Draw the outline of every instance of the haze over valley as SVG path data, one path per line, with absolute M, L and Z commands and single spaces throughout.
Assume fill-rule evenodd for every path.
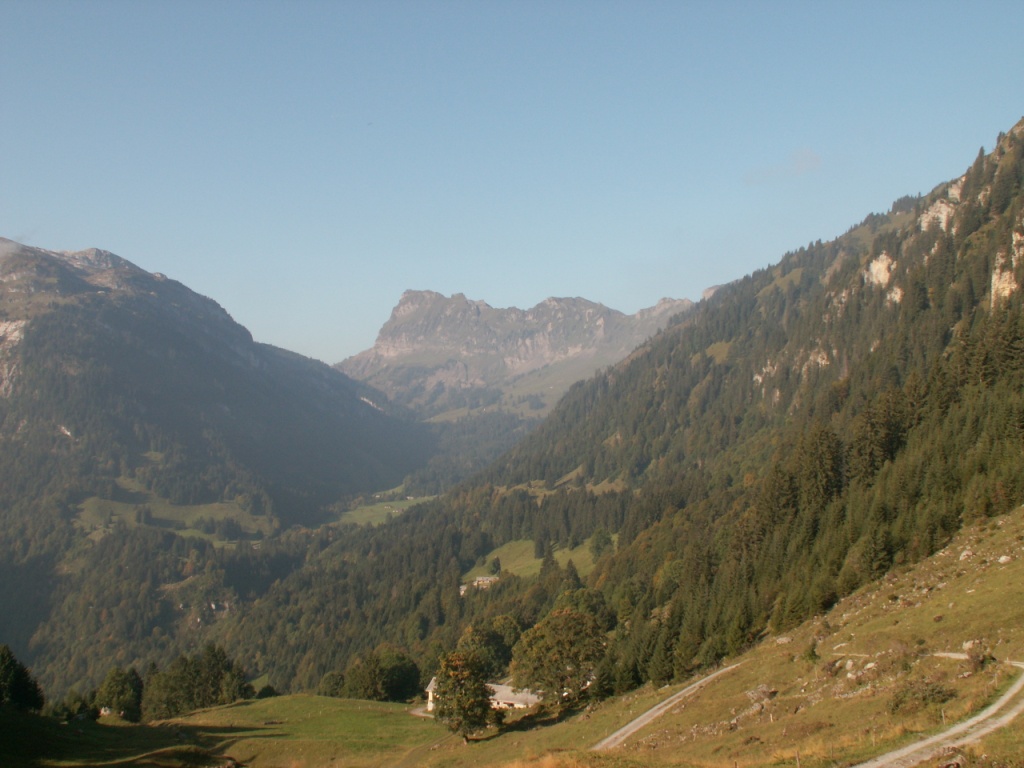
M 465 738 L 504 739 L 550 722 L 582 723 L 581 712 L 692 678 L 762 648 L 806 637 L 802 659 L 814 661 L 853 613 L 824 613 L 881 587 L 966 534 L 981 548 L 986 532 L 1016 523 L 1024 493 L 1024 445 L 1020 440 L 1024 323 L 1024 119 L 959 176 L 863 219 L 841 237 L 786 253 L 778 263 L 709 292 L 699 304 L 668 300 L 630 317 L 582 299 L 551 299 L 529 310 L 499 310 L 460 295 L 406 292 L 371 350 L 333 367 L 257 341 L 212 300 L 106 251 L 56 252 L 0 240 L 2 571 L 0 629 L 8 665 L 30 682 L 4 692 L 9 702 L 59 718 L 94 713 L 119 689 L 125 719 L 155 721 L 248 697 L 287 694 L 280 706 L 305 706 L 303 695 L 414 702 L 436 676 L 441 705 L 436 717 Z M 960 698 L 964 718 L 1009 684 L 1022 638 L 963 616 L 964 633 L 870 634 L 871 669 L 846 665 L 855 693 L 890 718 L 870 742 L 851 735 L 826 747 L 852 758 L 892 749 L 903 733 L 928 731 L 941 704 Z M 959 544 L 961 571 L 1016 618 L 1020 585 L 1001 574 L 1023 555 L 1017 535 L 983 560 Z M 509 679 L 541 702 L 509 724 L 459 708 L 463 681 Z M 958 684 L 905 647 L 906 642 L 967 661 L 989 688 Z M 704 755 L 721 731 L 692 730 L 693 751 L 652 743 L 651 759 Z M 797 667 L 757 684 L 764 708 Z M 934 576 L 918 575 L 900 589 L 943 589 Z M 203 735 L 200 752 L 213 761 L 227 748 Z M 822 743 L 800 737 L 803 754 L 824 756 Z M 827 722 L 844 733 L 849 722 L 840 705 Z M 786 737 L 764 731 L 782 755 L 791 753 Z M 728 746 L 756 765 L 758 750 Z M 534 376 L 545 384 L 532 392 L 521 387 Z M 40 738 L 29 764 L 47 754 Z M 220 680 L 207 694 L 195 680 Z
M 0 2 L 0 382 L 0 767 L 279 768 L 737 768 L 1024 767 L 1024 126 L 1016 3 L 937 4 L 580 3 L 175 3 Z

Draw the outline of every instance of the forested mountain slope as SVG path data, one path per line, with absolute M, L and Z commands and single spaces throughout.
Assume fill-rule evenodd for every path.
M 967 520 L 1001 513 L 1024 500 L 1024 298 L 1018 288 L 1024 278 L 1024 123 L 1000 138 L 991 155 L 980 154 L 966 174 L 921 198 L 902 198 L 887 214 L 873 214 L 840 238 L 788 253 L 779 264 L 727 285 L 620 365 L 574 387 L 544 423 L 479 479 L 385 527 L 327 545 L 316 560 L 277 585 L 224 636 L 286 680 L 304 686 L 364 648 L 384 640 L 403 645 L 426 664 L 455 643 L 464 624 L 507 613 L 528 627 L 579 584 L 574 574 L 549 567 L 536 581 L 505 575 L 494 588 L 457 597 L 460 574 L 485 561 L 498 545 L 533 538 L 538 553 L 617 533 L 617 550 L 605 553 L 589 578 L 590 605 L 606 604 L 616 626 L 597 688 L 624 691 L 646 680 L 665 681 L 745 647 L 768 627 L 788 627 L 897 564 L 934 552 Z M 310 615 L 329 617 L 320 637 L 307 637 L 288 628 Z
M 620 533 L 618 554 L 602 563 L 594 577 L 629 623 L 614 647 L 619 684 L 663 679 L 741 648 L 769 625 L 783 627 L 819 610 L 896 563 L 929 554 L 968 518 L 997 514 L 1024 500 L 1024 308 L 1020 288 L 1024 257 L 1024 122 L 1000 139 L 991 155 L 980 154 L 967 173 L 921 199 L 900 199 L 888 215 L 872 215 L 834 243 L 815 243 L 785 256 L 779 265 L 734 282 L 612 372 L 575 387 L 548 421 L 487 474 L 493 485 L 510 486 L 539 480 L 568 489 L 612 481 L 636 490 Z M 542 535 L 564 544 L 566 525 L 542 520 Z
M 920 558 L 941 547 L 966 520 L 999 514 L 1024 501 L 1024 182 L 1024 122 L 977 158 L 966 174 L 921 198 L 902 198 L 887 214 L 873 214 L 834 242 L 816 243 L 784 256 L 778 265 L 728 284 L 615 367 L 573 387 L 541 427 L 475 480 L 376 528 L 328 527 L 225 548 L 142 527 L 86 545 L 60 566 L 80 580 L 43 607 L 46 618 L 30 646 L 42 680 L 57 687 L 101 677 L 113 659 L 138 665 L 210 638 L 280 690 L 314 689 L 327 672 L 340 674 L 383 642 L 403 648 L 428 675 L 440 654 L 454 647 L 466 626 L 509 615 L 525 630 L 557 606 L 595 614 L 611 638 L 592 693 L 625 691 L 647 680 L 667 681 L 743 648 L 768 628 L 786 628 L 903 561 Z M 591 541 L 600 555 L 584 585 L 577 572 L 547 557 L 538 577 L 505 573 L 489 590 L 458 591 L 466 573 L 491 561 L 498 546 L 531 539 L 537 556 Z M 102 586 L 116 564 L 119 585 L 143 583 L 143 590 Z
M 90 543 L 107 534 L 125 535 L 124 523 L 164 529 L 186 521 L 173 519 L 187 505 L 207 505 L 219 525 L 238 525 L 229 514 L 252 521 L 249 533 L 267 533 L 296 522 L 318 522 L 324 506 L 347 496 L 394 485 L 428 458 L 431 439 L 411 419 L 394 414 L 383 395 L 318 362 L 257 342 L 216 303 L 163 276 L 151 274 L 112 254 L 96 250 L 59 254 L 0 239 L 0 575 L 5 585 L 0 603 L 0 634 L 23 647 L 58 595 L 81 586 L 96 567 L 103 573 L 101 591 L 138 593 L 138 573 L 116 575 L 94 560 L 84 576 L 77 571 L 106 543 Z M 177 568 L 177 556 L 160 565 L 166 551 L 139 555 L 152 569 Z M 164 551 L 173 547 L 156 535 L 147 546 Z

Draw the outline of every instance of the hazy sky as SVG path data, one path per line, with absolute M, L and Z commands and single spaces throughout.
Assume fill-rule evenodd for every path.
M 0 236 L 56 251 L 100 247 L 178 280 L 221 304 L 258 339 L 334 363 L 369 346 L 405 288 L 460 292 L 496 306 L 530 307 L 549 296 L 581 296 L 631 313 L 662 296 L 699 298 L 703 288 L 742 276 L 813 240 L 832 238 L 904 194 L 923 192 L 959 174 L 1024 114 L 1024 60 L 1020 2 L 662 2 L 305 2 L 0 0 Z

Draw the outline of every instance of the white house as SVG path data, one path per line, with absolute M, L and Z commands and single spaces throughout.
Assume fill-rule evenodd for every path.
M 529 689 L 517 690 L 508 685 L 488 683 L 488 687 L 491 691 L 491 706 L 495 709 L 526 709 L 539 703 L 540 697 Z M 426 708 L 428 712 L 433 712 L 437 699 L 436 689 L 437 681 L 436 675 L 430 681 L 425 690 L 427 697 L 427 704 Z
M 500 684 L 487 684 L 491 691 L 491 707 L 497 709 L 526 709 L 539 703 L 540 697 L 528 689 L 517 690 L 508 685 Z
M 470 587 L 477 589 L 487 589 L 493 584 L 498 581 L 499 577 L 495 575 L 490 575 L 488 576 L 477 576 L 471 583 L 459 585 L 460 596 L 464 596 Z

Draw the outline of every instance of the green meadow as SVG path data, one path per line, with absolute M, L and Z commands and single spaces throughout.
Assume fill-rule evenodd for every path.
M 123 525 L 130 528 L 142 524 L 176 531 L 180 534 L 218 540 L 214 534 L 200 529 L 203 521 L 214 524 L 226 521 L 237 523 L 239 534 L 248 537 L 268 535 L 274 531 L 274 522 L 270 517 L 253 515 L 237 502 L 221 502 L 193 505 L 177 505 L 149 491 L 133 478 L 121 477 L 116 482 L 113 500 L 90 496 L 81 503 L 75 525 L 93 538 L 101 537 L 115 525 Z

